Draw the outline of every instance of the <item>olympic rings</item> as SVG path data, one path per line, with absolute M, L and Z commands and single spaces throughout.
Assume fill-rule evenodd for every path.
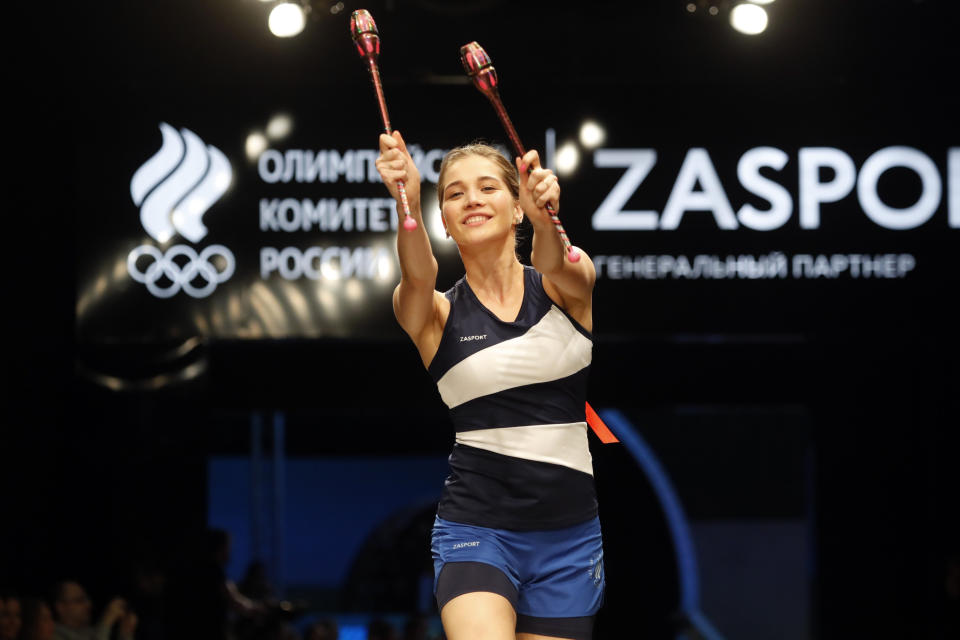
M 170 298 L 182 289 L 193 298 L 203 298 L 209 296 L 216 288 L 218 284 L 224 282 L 233 275 L 236 264 L 233 254 L 224 245 L 212 245 L 205 248 L 198 254 L 194 248 L 188 245 L 176 245 L 169 248 L 165 254 L 158 248 L 152 245 L 142 245 L 134 248 L 128 255 L 127 264 L 129 275 L 136 281 L 145 284 L 149 292 L 159 298 Z M 153 260 L 143 272 L 138 269 L 137 262 L 142 256 L 148 256 Z M 220 256 L 225 262 L 224 270 L 220 271 L 209 259 L 214 256 Z M 168 287 L 163 287 L 157 284 L 164 275 L 171 283 Z M 174 259 L 180 257 L 186 258 L 187 262 L 182 266 Z M 195 286 L 194 281 L 199 277 L 203 280 L 202 286 Z

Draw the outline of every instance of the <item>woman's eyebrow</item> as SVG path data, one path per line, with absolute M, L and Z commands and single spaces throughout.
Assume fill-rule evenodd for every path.
M 480 176 L 475 180 L 478 182 L 489 180 L 500 182 L 500 178 L 495 176 L 491 176 L 483 175 L 485 176 Z M 449 183 L 443 188 L 445 193 L 450 187 L 457 186 L 462 186 L 463 181 L 459 180 L 454 181 Z

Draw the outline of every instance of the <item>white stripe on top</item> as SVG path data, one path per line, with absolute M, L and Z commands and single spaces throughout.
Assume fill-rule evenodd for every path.
M 500 454 L 524 459 L 561 465 L 593 476 L 592 460 L 587 435 L 587 425 L 584 421 L 575 423 L 536 425 L 475 430 L 456 433 L 456 443 L 491 451 Z
M 588 366 L 591 362 L 592 342 L 577 329 L 559 308 L 553 305 L 540 321 L 522 335 L 485 348 L 465 358 L 449 369 L 436 384 L 443 400 L 450 409 L 476 398 L 525 385 L 552 381 L 567 377 Z

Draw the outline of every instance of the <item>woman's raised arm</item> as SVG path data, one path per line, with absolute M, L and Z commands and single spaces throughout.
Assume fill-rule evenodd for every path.
M 397 239 L 397 246 L 401 275 L 400 282 L 394 292 L 393 301 L 394 311 L 400 325 L 411 338 L 423 355 L 425 334 L 433 330 L 437 314 L 437 305 L 435 289 L 438 267 L 422 217 L 420 194 L 420 175 L 408 151 L 400 131 L 394 131 L 391 135 L 381 134 L 379 139 L 380 153 L 376 163 L 377 168 L 390 193 L 398 203 L 398 214 L 400 198 L 397 182 L 402 181 L 405 187 L 411 215 L 417 221 L 417 228 L 407 231 L 400 223 Z
M 582 258 L 575 263 L 566 258 L 566 252 L 546 208 L 548 202 L 559 212 L 560 188 L 556 177 L 552 171 L 541 167 L 538 152 L 530 149 L 523 158 L 516 159 L 520 173 L 520 204 L 534 228 L 531 257 L 532 264 L 544 277 L 544 289 L 559 305 L 586 328 L 592 331 L 592 294 L 596 276 L 595 267 L 587 254 L 578 248 Z

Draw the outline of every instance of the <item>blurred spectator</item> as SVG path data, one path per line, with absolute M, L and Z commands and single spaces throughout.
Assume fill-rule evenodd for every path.
M 19 634 L 21 627 L 21 602 L 18 596 L 11 592 L 0 593 L 0 640 L 14 640 Z
M 238 587 L 242 594 L 254 600 L 266 602 L 274 598 L 274 593 L 273 588 L 268 579 L 266 565 L 261 561 L 253 561 L 249 565 L 245 574 Z
M 57 620 L 55 638 L 59 640 L 110 640 L 115 626 L 118 640 L 133 640 L 137 621 L 137 615 L 129 610 L 126 602 L 123 598 L 115 597 L 109 601 L 101 617 L 95 625 L 91 624 L 92 618 L 92 603 L 85 589 L 77 581 L 67 580 L 57 584 L 54 591 L 54 609 Z
M 367 627 L 367 640 L 399 640 L 396 630 L 391 623 L 383 619 L 378 618 L 370 621 Z
M 18 640 L 55 640 L 55 625 L 52 612 L 46 601 L 38 598 L 26 598 L 22 604 L 22 626 Z
M 302 614 L 302 607 L 278 598 L 268 578 L 266 565 L 262 561 L 254 560 L 248 567 L 243 578 L 236 587 L 242 597 L 248 598 L 257 608 L 255 615 L 236 615 L 233 627 L 237 640 L 300 640 L 300 635 L 289 622 Z
M 204 640 L 230 640 L 234 617 L 252 618 L 262 614 L 264 607 L 241 593 L 233 581 L 228 579 L 226 571 L 231 549 L 231 540 L 228 532 L 220 529 L 208 529 L 199 538 L 189 541 L 179 566 L 171 578 L 169 606 L 167 612 L 167 637 L 179 640 L 195 639 Z
M 322 619 L 311 624 L 306 630 L 304 634 L 303 640 L 339 640 L 339 630 L 336 621 L 332 619 Z
M 132 584 L 128 587 L 129 597 L 129 606 L 138 615 L 138 620 L 136 632 L 137 640 L 165 640 L 165 624 L 164 620 L 166 575 L 159 562 L 152 557 L 139 559 L 132 568 Z

